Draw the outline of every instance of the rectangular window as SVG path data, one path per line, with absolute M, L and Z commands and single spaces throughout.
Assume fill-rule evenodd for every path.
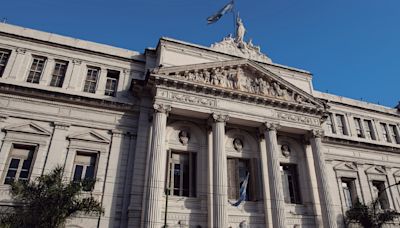
M 302 203 L 301 202 L 298 181 L 297 166 L 293 164 L 281 164 L 280 167 L 282 177 L 282 181 L 284 196 L 285 203 L 298 204 Z
M 386 189 L 385 184 L 385 182 L 381 181 L 373 181 L 372 184 L 372 190 L 373 200 L 378 199 L 378 202 L 376 206 L 379 209 L 389 209 L 389 205 L 388 196 L 385 190 Z
M 343 135 L 347 135 L 347 133 L 345 127 L 345 123 L 344 116 L 339 114 L 336 114 L 337 129 L 338 133 Z
M 375 136 L 373 132 L 373 130 L 372 121 L 370 120 L 364 120 L 364 124 L 365 136 L 368 140 L 369 139 L 375 140 Z
M 97 83 L 100 70 L 100 68 L 94 67 L 88 67 L 87 74 L 84 87 L 84 92 L 95 93 L 96 91 Z
M 0 77 L 2 77 L 5 69 L 8 62 L 8 61 L 11 51 L 3 49 L 0 49 Z
M 361 119 L 359 118 L 354 118 L 355 125 L 357 136 L 361 138 L 364 138 L 363 131 L 362 133 Z
M 169 179 L 167 183 L 169 183 L 170 194 L 175 196 L 196 197 L 196 154 L 188 152 L 171 152 L 169 156 Z
M 347 208 L 351 208 L 353 206 L 357 199 L 357 194 L 355 186 L 355 181 L 354 179 L 342 178 L 341 180 L 342 184 L 342 188 L 345 204 L 345 205 Z
M 62 87 L 66 72 L 68 64 L 68 62 L 60 60 L 56 60 L 52 75 L 52 80 L 51 78 L 50 86 L 57 87 Z
M 43 72 L 46 60 L 46 58 L 45 57 L 37 56 L 33 56 L 33 59 L 31 67 L 28 75 L 27 82 L 38 84 Z
M 332 114 L 329 113 L 327 117 L 326 123 L 328 130 L 328 132 L 333 133 L 335 133 L 332 119 Z
M 384 123 L 380 123 L 381 128 L 382 132 L 383 140 L 386 142 L 391 142 L 388 131 L 387 126 L 388 125 Z
M 389 125 L 390 134 L 392 139 L 392 142 L 399 144 L 400 144 L 399 132 L 398 131 L 396 125 Z
M 107 78 L 105 91 L 105 95 L 107 96 L 111 96 L 115 97 L 116 96 L 117 86 L 118 88 L 119 71 L 109 70 L 108 70 L 107 74 Z
M 13 145 L 13 148 L 10 154 L 8 168 L 5 179 L 4 184 L 10 184 L 14 181 L 16 180 L 27 181 L 29 177 L 30 174 L 33 157 L 35 151 L 35 147 L 33 146 L 17 145 Z
M 74 163 L 74 170 L 73 181 L 88 180 L 94 180 L 95 178 L 95 174 L 97 158 L 97 154 L 93 153 L 77 152 Z

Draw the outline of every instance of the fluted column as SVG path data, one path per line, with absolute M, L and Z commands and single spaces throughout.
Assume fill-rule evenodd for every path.
M 332 199 L 328 182 L 328 176 L 325 163 L 325 157 L 322 148 L 321 138 L 323 135 L 323 130 L 312 130 L 312 136 L 310 139 L 312 149 L 314 164 L 316 171 L 317 180 L 320 199 L 324 221 L 324 227 L 331 228 L 336 228 L 337 226 L 335 213 L 334 206 L 332 202 Z
M 171 108 L 169 105 L 159 104 L 154 104 L 155 114 L 154 112 L 153 123 L 152 142 L 150 146 L 150 158 L 148 166 L 149 172 L 148 178 L 146 209 L 144 224 L 146 228 L 157 228 L 162 227 L 162 223 L 161 218 L 162 218 L 161 209 L 164 203 L 162 199 L 163 194 L 164 190 L 165 174 L 166 161 L 167 157 L 165 149 L 165 136 L 167 116 Z
M 228 115 L 214 113 L 212 116 L 213 122 L 212 128 L 213 132 L 213 173 L 214 195 L 214 211 L 213 209 L 214 217 L 214 223 L 213 227 L 218 228 L 224 228 L 228 227 L 227 202 L 228 202 L 227 189 L 227 159 L 225 149 L 225 125 L 229 118 Z
M 270 183 L 271 203 L 273 215 L 273 221 L 274 227 L 279 228 L 286 228 L 285 221 L 285 207 L 281 175 L 279 157 L 279 149 L 277 141 L 277 129 L 279 125 L 272 123 L 265 123 L 265 131 L 264 133 L 266 141 L 267 146 L 268 164 L 269 173 L 271 177 L 270 179 Z

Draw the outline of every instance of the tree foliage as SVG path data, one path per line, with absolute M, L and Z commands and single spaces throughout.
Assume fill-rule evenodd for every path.
M 353 207 L 346 212 L 346 220 L 347 224 L 357 223 L 361 225 L 366 228 L 381 228 L 385 224 L 394 220 L 395 218 L 400 216 L 400 213 L 390 209 L 383 210 L 377 208 L 378 200 L 380 199 L 376 199 L 367 205 L 358 201 L 353 205 Z
M 15 206 L 3 209 L 0 219 L 0 225 L 3 227 L 15 228 L 13 227 L 34 228 L 55 228 L 62 227 L 68 218 L 79 213 L 95 215 L 99 215 L 104 212 L 100 203 L 90 195 L 83 192 L 94 185 L 94 181 L 85 180 L 81 181 L 67 182 L 63 181 L 63 168 L 57 167 L 47 174 L 41 176 L 30 182 L 14 182 L 11 186 L 11 195 Z

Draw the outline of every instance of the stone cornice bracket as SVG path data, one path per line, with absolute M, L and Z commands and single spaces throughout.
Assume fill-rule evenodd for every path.
M 217 113 L 213 113 L 211 116 L 213 120 L 213 121 L 218 122 L 227 122 L 229 119 L 229 115 L 225 114 Z
M 321 129 L 314 129 L 310 131 L 310 135 L 315 138 L 322 138 L 324 135 L 324 131 Z
M 74 65 L 79 65 L 83 62 L 81 60 L 77 59 L 73 59 L 72 62 Z
M 264 126 L 265 130 L 270 131 L 278 131 L 276 130 L 280 129 L 281 126 L 277 123 L 267 122 L 265 122 L 263 128 Z
M 156 102 L 153 106 L 155 112 L 158 113 L 163 113 L 168 115 L 171 110 L 171 105 L 161 104 L 157 104 Z
M 64 130 L 68 129 L 70 126 L 70 124 L 69 123 L 59 122 L 53 122 L 53 125 L 55 129 L 59 129 Z

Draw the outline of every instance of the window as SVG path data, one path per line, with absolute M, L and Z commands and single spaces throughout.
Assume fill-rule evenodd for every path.
M 364 138 L 363 131 L 362 133 L 361 119 L 359 118 L 354 118 L 355 125 L 357 136 L 361 138 Z
M 83 92 L 95 93 L 97 84 L 98 77 L 100 69 L 95 67 L 88 67 L 87 75 L 86 78 Z
M 282 177 L 282 181 L 284 196 L 285 203 L 297 204 L 301 203 L 299 187 L 298 183 L 297 166 L 293 164 L 281 164 L 280 167 Z
M 344 116 L 339 114 L 336 114 L 337 128 L 338 133 L 343 135 L 347 135 L 347 133 L 345 127 L 345 123 Z
M 399 132 L 398 131 L 396 125 L 389 125 L 390 134 L 392 139 L 392 142 L 399 144 L 400 144 Z
M 345 206 L 348 208 L 350 208 L 353 206 L 357 199 L 357 195 L 355 185 L 355 181 L 354 179 L 342 178 L 341 180 L 342 184 L 342 188 L 344 199 Z
M 96 173 L 97 154 L 93 153 L 77 152 L 74 163 L 73 181 L 78 181 L 85 180 L 90 181 L 95 180 Z M 86 191 L 90 191 L 94 187 L 89 185 L 84 187 L 85 192 Z
M 331 133 L 335 133 L 332 119 L 332 114 L 328 114 L 326 122 L 327 127 L 329 132 Z
M 27 181 L 29 177 L 30 174 L 33 157 L 35 151 L 35 147 L 33 146 L 18 145 L 14 145 L 10 155 L 9 161 L 8 168 L 5 179 L 4 184 L 11 184 L 13 181 L 18 180 Z
M 169 186 L 170 194 L 175 196 L 196 197 L 196 154 L 188 152 L 171 152 L 169 156 L 169 182 L 168 180 Z
M 33 56 L 33 60 L 32 63 L 27 80 L 27 82 L 38 84 L 45 66 L 46 58 L 44 57 L 37 56 Z
M 369 139 L 375 140 L 375 136 L 373 132 L 372 121 L 370 120 L 364 120 L 364 122 L 365 136 L 368 140 Z
M 385 123 L 380 123 L 381 128 L 382 132 L 383 140 L 387 142 L 391 142 L 390 140 L 388 131 L 387 126 Z
M 62 87 L 68 64 L 68 62 L 60 60 L 56 60 L 55 63 L 54 69 L 52 74 L 52 78 L 50 84 L 50 86 L 58 87 Z
M 380 181 L 373 181 L 372 184 L 372 190 L 373 200 L 374 200 L 378 198 L 378 202 L 376 206 L 379 209 L 389 209 L 389 204 L 388 197 L 385 190 L 386 190 L 385 183 L 386 182 Z
M 107 74 L 107 78 L 105 91 L 105 95 L 107 96 L 111 96 L 115 97 L 118 85 L 119 72 L 117 71 L 112 70 L 108 70 Z
M 9 50 L 1 49 L 0 50 L 0 76 L 1 78 L 3 74 L 9 58 L 11 52 Z

